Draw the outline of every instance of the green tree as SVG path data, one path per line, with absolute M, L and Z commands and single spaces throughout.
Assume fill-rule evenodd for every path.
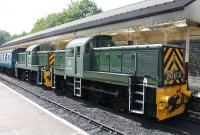
M 31 33 L 35 32 L 46 29 L 47 27 L 45 18 L 40 18 L 42 19 L 38 19 L 36 23 L 35 23 L 33 28 L 31 32 L 33 32 Z
M 2 30 L 0 30 L 0 45 L 5 43 L 9 41 L 11 37 L 10 33 Z
M 74 2 L 69 6 L 68 10 L 68 14 L 72 16 L 68 16 L 73 20 L 74 20 L 82 18 L 96 14 L 102 12 L 102 10 L 98 8 L 96 4 L 92 1 L 88 0 L 83 0 Z
M 10 37 L 10 40 L 16 39 L 17 38 L 28 35 L 28 33 L 26 33 L 25 31 L 20 34 L 15 34 Z
M 97 6 L 93 1 L 89 0 L 79 0 L 81 1 L 76 1 L 71 3 L 67 9 L 63 10 L 63 12 L 59 13 L 54 13 L 42 18 L 38 19 L 36 23 L 35 23 L 33 28 L 31 32 L 32 33 L 36 32 L 49 28 L 59 25 L 75 20 L 79 19 L 96 14 L 101 12 L 103 11 L 99 8 Z

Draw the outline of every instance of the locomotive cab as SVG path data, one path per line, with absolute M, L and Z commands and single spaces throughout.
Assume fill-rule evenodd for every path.
M 33 45 L 27 48 L 25 52 L 21 53 L 18 53 L 18 58 L 16 66 L 17 70 L 16 72 L 16 76 L 20 76 L 21 79 L 30 82 L 35 82 L 39 84 L 43 84 L 48 87 L 52 86 L 51 85 L 51 80 L 50 78 L 51 72 L 49 68 L 50 68 L 51 61 L 49 60 L 50 56 L 50 53 L 53 49 L 50 44 L 46 43 L 48 44 L 39 44 Z
M 93 50 L 93 48 L 105 47 L 109 47 L 114 45 L 115 44 L 111 41 L 112 39 L 112 37 L 107 35 L 102 35 L 98 36 L 99 35 L 91 37 L 85 38 L 81 38 L 73 40 L 67 45 L 66 50 L 66 74 L 78 77 L 83 77 L 84 70 L 85 71 L 90 70 L 90 64 L 91 53 Z

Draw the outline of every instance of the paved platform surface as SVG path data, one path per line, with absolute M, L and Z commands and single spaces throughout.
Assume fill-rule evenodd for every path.
M 29 100 L 21 95 L 17 93 L 0 82 L 0 135 L 84 135 L 88 134 L 86 133 L 80 129 L 74 126 L 68 122 L 58 117 L 46 110 Z

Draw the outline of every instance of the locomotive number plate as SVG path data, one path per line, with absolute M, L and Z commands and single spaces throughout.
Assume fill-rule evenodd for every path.
M 166 80 L 178 80 L 183 78 L 183 72 L 180 70 L 168 70 L 167 72 L 166 70 L 165 78 L 166 76 Z

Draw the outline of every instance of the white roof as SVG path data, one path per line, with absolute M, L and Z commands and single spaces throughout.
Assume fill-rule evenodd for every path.
M 26 51 L 31 51 L 37 47 L 38 46 L 40 45 L 38 43 L 37 45 L 33 45 L 27 48 Z
M 147 0 L 140 2 L 129 5 L 119 8 L 104 12 L 91 16 L 77 20 L 64 24 L 51 28 L 35 33 L 19 38 L 4 44 L 5 46 L 7 45 L 11 45 L 18 44 L 18 43 L 31 41 L 39 39 L 53 36 L 66 33 L 66 31 L 70 32 L 77 29 L 79 28 L 84 30 L 84 27 L 87 28 L 87 25 L 95 25 L 91 28 L 97 27 L 99 26 L 94 26 L 100 22 L 105 24 L 106 25 L 111 25 L 108 21 L 116 21 L 124 16 L 131 18 L 129 19 L 136 17 L 137 20 L 138 15 L 142 18 L 143 18 L 140 14 L 144 15 L 150 13 L 148 12 L 152 12 L 152 16 L 157 14 L 157 10 L 161 12 L 160 14 L 165 14 L 165 12 L 162 12 L 162 9 L 163 5 L 165 5 L 169 4 L 170 5 L 166 8 L 168 9 L 163 9 L 169 12 L 182 9 L 182 7 L 184 7 L 188 4 L 195 1 L 200 1 L 198 0 Z M 192 13 L 187 16 L 189 19 L 189 17 L 194 14 Z M 170 11 L 166 10 L 172 8 L 174 8 Z M 106 20 L 104 21 L 101 20 Z

